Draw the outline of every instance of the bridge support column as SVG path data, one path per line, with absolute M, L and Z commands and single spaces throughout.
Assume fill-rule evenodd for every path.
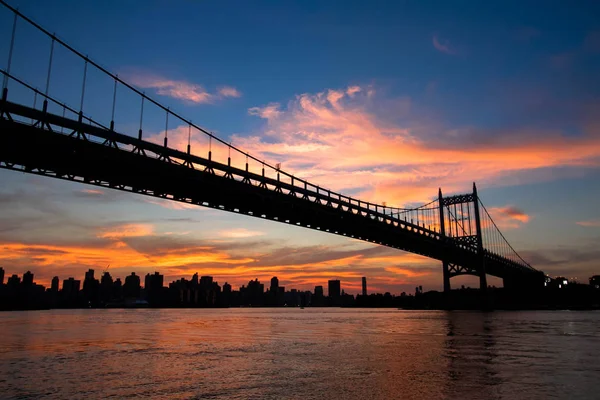
M 447 261 L 443 261 L 443 274 L 444 292 L 448 294 L 451 290 L 450 279 L 450 275 L 449 264 Z
M 478 266 L 478 270 L 480 279 L 480 290 L 483 292 L 487 291 L 487 283 L 484 252 L 482 237 L 481 220 L 480 216 L 479 203 L 476 185 L 474 181 L 473 186 L 473 192 L 474 206 L 476 227 L 477 239 Z
M 445 236 L 445 224 L 444 209 L 443 198 L 441 188 L 439 188 L 438 197 L 440 225 L 440 233 L 443 239 Z M 444 288 L 444 292 L 447 293 L 451 291 L 450 280 L 449 262 L 443 259 L 443 272 Z

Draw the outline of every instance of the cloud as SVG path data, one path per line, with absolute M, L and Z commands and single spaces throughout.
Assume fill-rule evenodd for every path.
M 576 222 L 576 224 L 585 227 L 600 227 L 600 219 L 594 219 L 592 220 L 582 221 Z
M 231 97 L 238 98 L 242 96 L 241 92 L 235 88 L 233 87 L 227 86 L 223 86 L 218 89 L 218 94 L 222 97 Z
M 503 207 L 493 207 L 489 209 L 490 214 L 500 229 L 501 228 L 510 229 L 517 228 L 529 222 L 532 217 L 523 211 L 513 206 L 505 206 Z
M 81 190 L 82 193 L 92 195 L 96 195 L 101 196 L 105 194 L 105 192 L 101 190 L 89 189 L 85 189 Z
M 264 235 L 265 232 L 248 230 L 244 228 L 236 228 L 218 232 L 219 236 L 227 238 L 246 238 L 260 236 Z
M 262 107 L 253 107 L 248 110 L 248 114 L 251 115 L 258 116 L 263 119 L 272 120 L 278 117 L 282 113 L 279 111 L 280 105 L 279 103 L 270 103 L 266 106 Z
M 102 228 L 98 235 L 99 238 L 116 239 L 121 239 L 126 237 L 130 237 L 145 236 L 153 234 L 155 228 L 150 224 L 139 224 L 130 223 L 113 226 L 106 228 Z
M 182 80 L 173 80 L 154 74 L 142 71 L 125 72 L 126 79 L 134 85 L 146 89 L 155 89 L 157 94 L 174 98 L 188 103 L 197 104 L 211 104 L 216 102 L 217 100 L 229 97 L 241 97 L 241 92 L 235 88 L 230 86 L 223 86 L 218 89 L 216 93 L 210 93 L 201 85 Z
M 352 90 L 352 98 L 346 89 L 336 90 L 329 89 L 315 94 L 299 94 L 284 107 L 275 103 L 249 109 L 249 113 L 266 120 L 265 128 L 251 136 L 232 136 L 236 145 L 261 159 L 282 163 L 285 170 L 322 186 L 354 195 L 365 200 L 383 202 L 398 206 L 410 202 L 429 201 L 437 192 L 437 188 L 442 187 L 445 193 L 465 190 L 473 180 L 498 184 L 506 176 L 520 172 L 560 167 L 595 168 L 600 167 L 600 140 L 593 134 L 576 136 L 562 133 L 558 128 L 547 129 L 535 128 L 485 129 L 474 127 L 444 128 L 443 124 L 414 118 L 405 102 L 389 101 L 367 94 L 368 90 Z M 385 116 L 394 114 L 399 107 L 408 116 L 399 121 Z
M 457 51 L 453 48 L 448 40 L 440 39 L 437 34 L 432 35 L 432 41 L 434 48 L 443 53 L 450 54 L 448 55 L 453 55 L 457 54 Z

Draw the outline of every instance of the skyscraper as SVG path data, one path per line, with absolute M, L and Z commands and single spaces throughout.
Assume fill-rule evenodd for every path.
M 23 274 L 23 278 L 22 283 L 24 286 L 32 286 L 33 284 L 34 274 L 29 271 L 27 271 L 27 272 Z
M 59 291 L 59 280 L 58 276 L 54 276 L 52 279 L 51 284 L 51 291 L 55 293 Z
M 315 286 L 314 293 L 315 297 L 323 297 L 324 295 L 324 293 L 323 286 L 319 285 L 317 286 Z
M 140 277 L 133 272 L 125 278 L 125 282 L 123 286 L 123 293 L 126 298 L 139 298 L 140 294 Z
M 273 293 L 277 293 L 278 291 L 279 285 L 279 281 L 277 277 L 273 277 L 271 280 L 270 292 Z
M 362 294 L 363 296 L 367 296 L 367 282 L 366 277 L 362 277 Z
M 3 268 L 1 266 L 0 268 L 0 285 L 3 285 L 4 284 L 4 280 L 5 272 Z
M 340 280 L 329 280 L 328 283 L 328 296 L 331 298 L 339 298 L 341 295 L 341 287 Z

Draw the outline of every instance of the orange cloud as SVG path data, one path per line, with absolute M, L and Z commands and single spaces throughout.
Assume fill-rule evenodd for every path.
M 105 192 L 101 190 L 87 189 L 82 189 L 81 192 L 84 193 L 94 195 L 104 195 L 105 193 Z
M 352 86 L 341 90 L 327 90 L 319 93 L 299 95 L 284 108 L 276 103 L 250 108 L 248 113 L 266 120 L 265 128 L 251 136 L 232 136 L 232 143 L 247 152 L 272 164 L 280 162 L 284 170 L 326 188 L 352 195 L 367 201 L 384 202 L 392 206 L 427 202 L 437 195 L 437 188 L 442 187 L 445 194 L 464 190 L 470 187 L 472 181 L 501 182 L 505 177 L 516 173 L 560 166 L 581 167 L 600 167 L 600 140 L 594 133 L 577 136 L 564 135 L 558 130 L 537 130 L 533 129 L 487 132 L 471 128 L 445 130 L 437 128 L 435 133 L 419 125 L 407 127 L 389 121 L 379 116 L 382 107 L 374 107 L 375 95 L 371 88 Z M 192 153 L 207 157 L 210 142 L 207 136 L 194 128 L 179 126 L 168 131 L 169 146 L 186 151 L 189 134 Z M 232 165 L 244 169 L 246 160 L 245 154 L 232 151 L 213 140 L 210 148 L 213 160 L 225 163 L 230 155 Z M 390 112 L 401 108 L 403 113 L 410 111 L 410 100 L 395 102 Z M 250 171 L 261 173 L 261 164 L 250 160 Z M 149 139 L 162 143 L 163 132 Z M 266 169 L 267 176 L 275 177 L 274 171 Z
M 124 224 L 109 228 L 103 228 L 97 236 L 101 238 L 114 239 L 119 239 L 127 237 L 131 237 L 146 236 L 153 234 L 154 230 L 153 226 L 149 224 Z
M 236 229 L 225 230 L 218 233 L 220 237 L 233 238 L 246 238 L 264 235 L 265 232 L 248 230 L 243 228 L 234 228 Z
M 576 224 L 584 227 L 600 227 L 600 219 L 594 219 L 596 220 L 592 220 L 582 221 L 576 222 Z
M 521 210 L 513 206 L 505 206 L 503 207 L 493 207 L 489 209 L 490 214 L 496 223 L 500 228 L 505 228 L 509 229 L 513 228 L 517 228 L 524 224 L 528 223 L 531 218 L 532 217 Z

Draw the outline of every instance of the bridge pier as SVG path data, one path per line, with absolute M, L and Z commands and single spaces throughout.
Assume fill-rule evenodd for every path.
M 449 262 L 445 261 L 443 261 L 443 273 L 444 291 L 445 293 L 449 293 L 451 291 L 450 276 Z

